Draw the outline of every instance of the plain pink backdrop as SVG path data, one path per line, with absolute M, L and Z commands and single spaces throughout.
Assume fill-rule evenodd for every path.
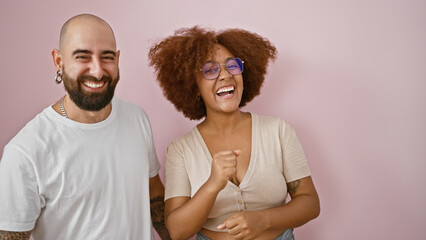
M 121 79 L 115 95 L 142 106 L 146 110 L 151 120 L 159 160 L 164 163 L 166 147 L 170 141 L 193 127 L 197 122 L 187 120 L 165 99 L 154 77 L 153 69 L 147 66 L 147 51 L 153 43 L 180 28 L 200 25 L 218 29 L 236 27 L 256 32 L 270 39 L 280 52 L 277 61 L 271 64 L 260 96 L 243 110 L 285 118 L 293 125 L 305 149 L 321 200 L 322 210 L 320 217 L 295 231 L 298 240 L 413 239 L 426 239 L 426 174 L 426 0 L 352 0 L 260 1 L 256 0 L 210 1 L 183 0 L 177 1 L 131 1 L 79 0 L 63 2 L 59 1 L 11 1 L 1 0 L 0 7 L 1 56 L 0 61 L 0 155 L 5 144 L 30 120 L 44 108 L 57 101 L 64 95 L 63 87 L 54 83 L 54 69 L 50 51 L 57 47 L 60 28 L 67 19 L 79 13 L 93 13 L 107 20 L 114 29 L 121 54 L 120 59 Z

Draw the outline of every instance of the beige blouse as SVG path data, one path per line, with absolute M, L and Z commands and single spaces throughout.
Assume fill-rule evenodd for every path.
M 241 211 L 255 211 L 284 205 L 287 195 L 287 188 L 286 183 L 294 181 L 311 175 L 304 152 L 292 127 L 283 120 L 273 117 L 262 116 L 251 113 L 252 117 L 252 148 L 249 166 L 246 173 L 239 186 L 228 181 L 227 186 L 220 192 L 203 228 L 215 231 L 219 231 L 216 227 L 232 214 Z M 174 141 L 168 146 L 165 167 L 165 199 L 181 196 L 192 197 L 210 176 L 212 157 L 198 129 L 194 127 L 190 132 Z

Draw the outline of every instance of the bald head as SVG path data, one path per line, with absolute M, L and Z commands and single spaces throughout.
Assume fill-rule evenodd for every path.
M 104 20 L 94 15 L 88 14 L 81 14 L 75 16 L 71 18 L 62 26 L 60 35 L 59 44 L 59 50 L 63 50 L 66 46 L 70 36 L 80 29 L 83 28 L 107 28 L 110 33 L 110 36 L 103 36 L 106 37 L 111 37 L 115 48 L 116 46 L 116 42 L 115 38 L 114 33 L 110 25 Z

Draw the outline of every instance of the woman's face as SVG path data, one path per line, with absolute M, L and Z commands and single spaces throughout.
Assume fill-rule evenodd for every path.
M 201 97 L 205 103 L 207 115 L 214 112 L 221 113 L 231 113 L 238 110 L 241 100 L 243 92 L 243 78 L 241 73 L 236 75 L 231 75 L 225 66 L 227 59 L 239 56 L 234 56 L 223 46 L 219 44 L 216 44 L 210 58 L 205 61 L 214 61 L 220 64 L 220 70 L 219 75 L 216 79 L 206 80 L 201 70 L 197 78 L 197 84 Z

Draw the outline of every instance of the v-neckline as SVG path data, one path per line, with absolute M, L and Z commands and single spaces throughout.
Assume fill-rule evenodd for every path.
M 251 116 L 251 152 L 249 162 L 249 164 L 242 180 L 238 186 L 236 185 L 232 182 L 228 180 L 228 181 L 227 185 L 233 188 L 239 188 L 241 189 L 245 187 L 248 183 L 254 171 L 253 166 L 254 165 L 256 160 L 254 156 L 256 156 L 255 153 L 256 149 L 255 144 L 255 138 L 257 138 L 257 119 L 255 114 L 248 112 Z M 211 167 L 212 161 L 212 156 L 203 137 L 202 136 L 196 125 L 194 128 L 194 132 L 199 141 L 199 142 L 210 165 Z

